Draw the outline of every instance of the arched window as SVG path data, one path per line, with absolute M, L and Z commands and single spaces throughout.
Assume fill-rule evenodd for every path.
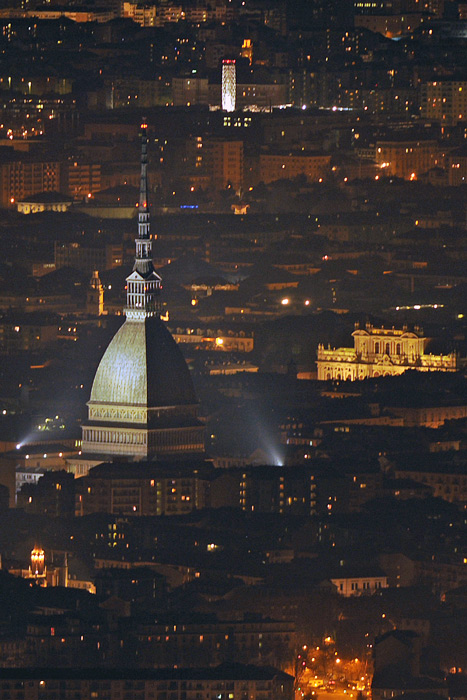
M 390 343 L 386 343 L 386 347 L 385 352 L 387 355 L 390 355 Z
M 375 345 L 375 354 L 379 354 L 380 348 L 379 342 L 376 342 Z
M 399 355 L 401 354 L 401 346 L 399 342 L 396 346 L 396 354 Z

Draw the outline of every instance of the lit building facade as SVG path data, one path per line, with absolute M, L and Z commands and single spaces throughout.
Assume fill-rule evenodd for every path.
M 229 59 L 224 59 L 222 65 L 222 108 L 224 111 L 231 112 L 235 111 L 236 105 L 236 65 L 235 60 Z
M 26 215 L 38 213 L 46 211 L 65 212 L 69 210 L 72 204 L 71 198 L 52 192 L 47 193 L 32 195 L 21 201 L 16 201 L 16 207 L 18 212 Z
M 20 700 L 25 697 L 26 688 L 28 700 L 53 700 L 58 694 L 68 699 L 83 700 L 93 696 L 116 700 L 122 696 L 137 697 L 143 700 L 162 700 L 167 697 L 167 688 L 170 687 L 170 697 L 176 699 L 197 700 L 201 697 L 228 697 L 231 693 L 234 698 L 247 697 L 251 700 L 294 700 L 294 677 L 278 670 L 268 667 L 243 666 L 239 664 L 226 664 L 213 668 L 123 669 L 55 668 L 1 668 L 0 675 L 3 691 L 13 700 Z
M 431 140 L 397 140 L 377 141 L 376 146 L 376 163 L 387 175 L 391 175 L 408 180 L 415 180 L 435 166 L 439 164 L 439 147 L 437 141 L 433 139 Z
M 197 349 L 222 352 L 251 352 L 254 348 L 254 340 L 253 333 L 242 330 L 237 331 L 222 329 L 198 328 L 182 328 L 178 327 L 173 331 L 173 336 L 177 343 L 188 344 Z
M 101 182 L 101 165 L 98 163 L 86 163 L 73 160 L 70 162 L 63 164 L 61 178 L 61 190 L 77 200 L 81 200 L 89 195 L 102 189 Z
M 462 152 L 460 148 L 459 150 L 449 154 L 447 157 L 448 185 L 455 187 L 467 183 L 467 153 Z
M 200 104 L 209 104 L 208 78 L 187 77 L 174 77 L 172 80 L 172 101 L 174 106 L 190 106 Z
M 235 109 L 240 110 L 245 109 L 255 112 L 269 112 L 276 107 L 282 107 L 290 103 L 289 96 L 289 85 L 288 81 L 284 79 L 283 81 L 270 82 L 263 82 L 237 83 L 235 93 Z M 224 83 L 209 83 L 208 87 L 209 97 L 209 104 L 214 107 L 221 106 L 225 113 L 232 112 L 234 109 L 225 110 L 223 104 L 223 89 Z
M 457 371 L 457 358 L 455 352 L 444 355 L 425 354 L 425 349 L 429 339 L 425 337 L 422 330 L 417 326 L 410 332 L 406 326 L 401 330 L 397 329 L 376 328 L 368 322 L 363 329 L 357 323 L 353 333 L 354 347 L 331 348 L 325 349 L 321 343 L 318 347 L 317 360 L 318 380 L 348 380 L 353 381 L 373 377 L 399 375 L 409 369 L 415 369 L 421 371 Z
M 157 9 L 155 5 L 142 5 L 135 2 L 123 2 L 123 16 L 131 19 L 143 27 L 151 27 L 156 26 Z
M 257 620 L 221 620 L 213 623 L 212 617 L 208 624 L 202 620 L 172 626 L 168 635 L 165 622 L 149 622 L 139 625 L 136 632 L 139 642 L 139 657 L 147 668 L 165 665 L 171 667 L 192 666 L 194 661 L 212 665 L 224 662 L 226 658 L 237 663 L 257 664 L 263 666 L 267 663 L 277 668 L 284 665 L 285 660 L 293 655 L 294 646 L 297 642 L 294 622 L 266 619 L 259 616 Z
M 260 181 L 268 183 L 285 178 L 289 179 L 294 178 L 300 175 L 305 175 L 309 181 L 317 181 L 327 177 L 331 169 L 330 163 L 331 159 L 331 155 L 320 153 L 310 153 L 306 154 L 305 153 L 271 153 L 261 154 L 259 158 L 259 165 Z
M 72 267 L 87 273 L 92 273 L 96 270 L 107 270 L 116 268 L 122 264 L 123 256 L 123 246 L 120 244 L 108 244 L 104 246 L 97 247 L 93 247 L 82 245 L 78 242 L 65 243 L 55 242 L 54 247 L 54 256 L 55 270 L 64 267 Z
M 465 470 L 466 465 L 465 461 L 458 464 L 446 465 L 441 464 L 437 465 L 429 461 L 425 466 L 417 465 L 402 465 L 394 470 L 395 479 L 408 479 L 431 487 L 433 497 L 442 499 L 451 503 L 455 503 L 465 508 L 467 503 L 467 478 Z
M 365 28 L 376 33 L 379 33 L 389 38 L 396 37 L 416 29 L 423 21 L 423 13 L 404 13 L 402 14 L 376 14 L 372 15 L 368 14 L 358 14 L 354 15 L 354 19 L 355 27 Z
M 195 468 L 189 465 L 175 465 L 171 463 L 140 463 L 129 470 L 126 463 L 101 464 L 93 468 L 88 475 L 78 480 L 76 486 L 75 516 L 82 516 L 104 512 L 119 515 L 144 516 L 181 515 L 210 506 L 210 481 L 212 477 L 210 470 L 203 461 L 198 461 Z
M 57 341 L 58 333 L 58 328 L 57 317 L 51 314 L 35 314 L 15 314 L 13 318 L 11 315 L 4 316 L 0 321 L 0 354 L 5 355 L 18 352 L 27 351 L 38 351 L 44 348 L 44 347 Z
M 284 82 L 253 83 L 237 84 L 237 104 L 238 108 L 250 108 L 254 110 L 270 111 L 271 108 L 278 107 L 285 105 L 289 102 L 288 95 L 289 88 L 288 83 Z
M 359 575 L 355 576 L 345 576 L 333 578 L 330 581 L 335 585 L 338 594 L 345 597 L 351 597 L 365 595 L 371 595 L 384 588 L 388 588 L 387 576 L 381 575 L 370 575 L 364 576 Z
M 434 120 L 443 124 L 454 125 L 458 123 L 467 121 L 467 81 L 461 81 L 444 80 L 440 81 L 432 81 L 422 84 L 421 89 L 421 117 L 428 120 Z
M 13 206 L 18 201 L 39 193 L 60 191 L 60 165 L 58 161 L 17 161 L 3 162 L 0 166 L 0 205 L 5 208 Z
M 205 141 L 203 161 L 207 172 L 211 179 L 212 186 L 217 189 L 223 189 L 230 185 L 234 188 L 237 189 L 243 185 L 244 165 L 244 148 L 243 141 L 237 140 L 209 139 Z

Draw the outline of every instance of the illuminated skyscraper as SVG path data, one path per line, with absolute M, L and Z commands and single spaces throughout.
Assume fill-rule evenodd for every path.
M 224 111 L 231 112 L 235 111 L 236 105 L 236 64 L 234 59 L 224 59 L 222 65 L 222 108 Z

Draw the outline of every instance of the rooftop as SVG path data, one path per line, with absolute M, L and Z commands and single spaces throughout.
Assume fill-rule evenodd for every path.
M 225 663 L 213 668 L 193 668 L 125 669 L 119 668 L 113 669 L 93 668 L 0 668 L 0 679 L 13 679 L 50 680 L 54 679 L 121 680 L 182 680 L 186 679 L 203 680 L 270 680 L 276 677 L 292 681 L 293 677 L 274 668 L 239 664 L 229 664 Z

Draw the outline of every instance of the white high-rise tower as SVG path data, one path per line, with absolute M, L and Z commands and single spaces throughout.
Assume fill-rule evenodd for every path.
M 222 63 L 222 110 L 229 112 L 235 111 L 236 105 L 236 63 L 234 59 L 224 59 Z

